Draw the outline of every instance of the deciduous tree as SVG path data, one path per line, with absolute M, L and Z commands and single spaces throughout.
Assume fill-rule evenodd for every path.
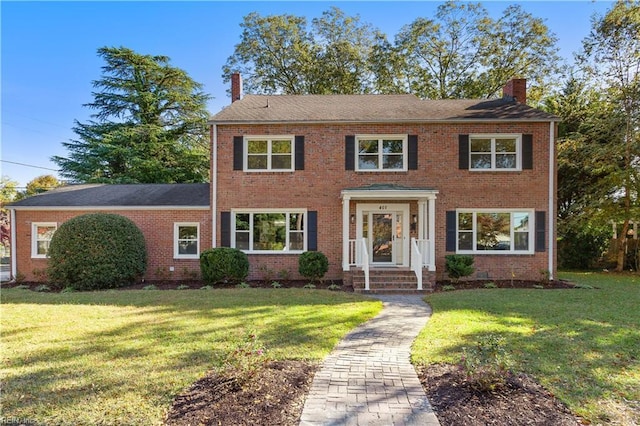
M 347 94 L 371 92 L 374 88 L 373 75 L 369 58 L 376 46 L 384 40 L 384 35 L 370 25 L 362 22 L 358 16 L 348 17 L 339 8 L 333 7 L 308 24 L 306 18 L 288 14 L 263 16 L 255 12 L 245 16 L 241 25 L 243 29 L 240 41 L 223 68 L 223 80 L 228 82 L 232 72 L 242 73 L 246 91 L 251 93 L 312 94 Z
M 640 140 L 639 136 L 640 122 L 640 4 L 633 0 L 618 0 L 604 17 L 593 18 L 591 34 L 583 41 L 584 52 L 579 58 L 582 69 L 604 96 L 606 116 L 602 117 L 606 128 L 607 143 L 594 146 L 591 154 L 594 167 L 602 171 L 605 175 L 594 189 L 598 190 L 595 200 L 598 204 L 598 211 L 603 219 L 611 220 L 622 223 L 622 232 L 623 242 L 629 228 L 629 222 L 640 217 L 639 199 L 640 185 Z M 617 271 L 624 269 L 625 244 L 618 244 Z
M 515 77 L 528 78 L 530 98 L 537 100 L 546 89 L 550 78 L 558 70 L 559 60 L 557 54 L 556 39 L 540 18 L 535 17 L 517 5 L 508 6 L 498 20 L 490 18 L 485 8 L 479 3 L 461 3 L 449 1 L 439 6 L 434 19 L 420 18 L 402 28 L 395 41 L 395 47 L 405 60 L 403 66 L 408 77 L 410 91 L 420 97 L 434 99 L 459 98 L 482 98 L 500 95 L 500 90 L 509 79 Z
M 7 176 L 2 176 L 0 179 L 0 245 L 4 246 L 5 251 L 9 247 L 10 241 L 10 224 L 8 210 L 4 207 L 8 203 L 14 201 L 17 194 L 17 187 L 18 183 L 12 180 Z

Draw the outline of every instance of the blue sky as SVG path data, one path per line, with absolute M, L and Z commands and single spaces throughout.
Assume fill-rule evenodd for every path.
M 254 10 L 264 15 L 289 13 L 313 19 L 332 6 L 337 6 L 349 15 L 360 15 L 362 21 L 369 23 L 383 31 L 392 40 L 402 26 L 410 23 L 418 17 L 433 17 L 439 2 L 423 1 L 401 2 L 371 1 L 327 2 L 245 2 L 241 1 L 227 2 L 204 1 L 196 2 L 47 2 L 27 2 L 1 1 L 0 6 L 1 29 L 0 78 L 1 105 L 0 110 L 1 128 L 0 174 L 17 181 L 22 186 L 35 177 L 44 174 L 57 175 L 55 171 L 12 164 L 7 161 L 57 169 L 49 157 L 68 155 L 61 143 L 75 138 L 72 128 L 74 121 L 87 122 L 92 111 L 82 105 L 92 101 L 92 81 L 100 78 L 102 62 L 95 51 L 102 46 L 124 46 L 143 54 L 165 55 L 170 57 L 172 65 L 184 69 L 195 80 L 203 84 L 205 92 L 213 97 L 208 106 L 211 113 L 215 113 L 229 103 L 222 77 L 222 67 L 240 39 L 242 17 Z M 590 18 L 595 13 L 604 14 L 613 4 L 607 1 L 529 1 L 519 3 L 527 11 L 542 19 L 559 40 L 560 54 L 570 62 L 574 53 L 580 49 L 581 41 L 590 32 Z M 482 3 L 495 18 L 512 2 L 494 1 Z

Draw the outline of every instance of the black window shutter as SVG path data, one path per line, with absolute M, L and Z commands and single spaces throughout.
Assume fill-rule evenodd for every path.
M 351 135 L 347 135 L 349 136 L 345 136 L 345 170 L 355 170 L 355 136 Z
M 295 170 L 304 170 L 304 136 L 295 136 Z
M 233 141 L 233 170 L 243 170 L 244 158 L 243 159 L 244 151 L 244 141 L 242 136 L 234 136 Z
M 457 233 L 456 224 L 456 211 L 446 211 L 446 252 L 455 252 L 456 250 Z
M 231 212 L 221 212 L 220 216 L 221 238 L 221 247 L 231 247 Z
M 469 135 L 464 135 L 460 134 L 459 137 L 459 169 L 463 169 L 468 170 L 469 168 Z
M 308 211 L 307 214 L 307 249 L 310 251 L 317 251 L 317 211 Z
M 546 236 L 546 211 L 536 211 L 535 214 L 535 252 L 545 252 Z
M 533 135 L 529 134 L 523 134 L 522 137 L 522 169 L 533 169 Z
M 418 170 L 418 135 L 408 135 L 408 170 Z

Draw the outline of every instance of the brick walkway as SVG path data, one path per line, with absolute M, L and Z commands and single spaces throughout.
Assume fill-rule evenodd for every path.
M 435 426 L 439 424 L 409 358 L 411 344 L 430 316 L 432 309 L 421 300 L 421 296 L 403 296 L 376 296 L 384 302 L 384 308 L 378 316 L 357 328 L 345 337 L 325 360 L 321 369 L 316 373 L 301 416 L 300 426 L 323 425 L 410 425 Z

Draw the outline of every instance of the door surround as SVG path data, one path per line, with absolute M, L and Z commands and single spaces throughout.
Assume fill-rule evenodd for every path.
M 374 257 L 371 252 L 370 259 L 370 265 L 373 267 L 392 267 L 397 266 L 408 267 L 410 255 L 409 218 L 410 204 L 406 203 L 385 202 L 379 203 L 363 203 L 361 202 L 356 204 L 356 237 L 359 239 L 364 237 L 368 239 L 368 249 L 372 249 L 373 242 L 370 237 L 373 231 L 369 225 L 367 236 L 363 234 L 364 215 L 366 214 L 368 218 L 368 224 L 372 224 L 372 218 L 374 214 L 393 214 L 392 224 L 397 226 L 396 215 L 401 214 L 400 229 L 391 229 L 394 236 L 391 248 L 392 252 L 392 258 L 390 262 L 374 262 Z M 400 236 L 397 235 L 399 230 Z

